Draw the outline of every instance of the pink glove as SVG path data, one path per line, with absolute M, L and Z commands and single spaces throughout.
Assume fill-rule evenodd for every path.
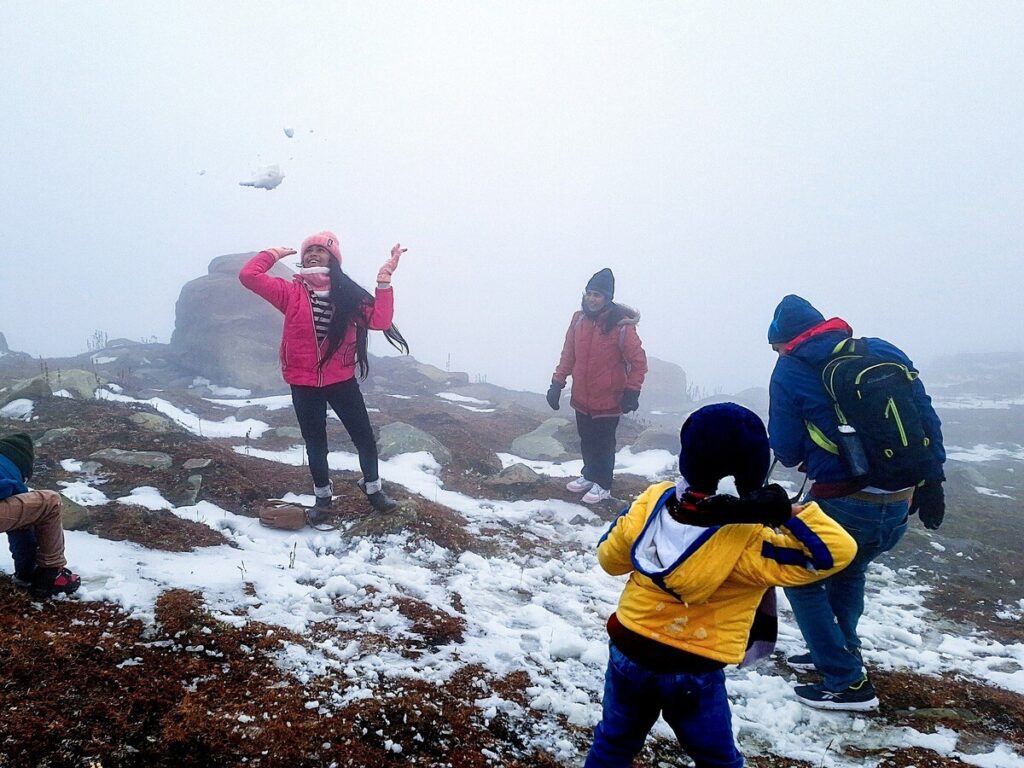
M 408 249 L 400 247 L 400 244 L 396 244 L 391 250 L 391 256 L 380 269 L 377 276 L 377 282 L 380 284 L 390 285 L 393 273 L 397 267 L 401 256 Z
M 277 261 L 287 256 L 297 254 L 294 249 L 286 247 L 276 247 L 265 249 L 266 251 L 274 256 Z

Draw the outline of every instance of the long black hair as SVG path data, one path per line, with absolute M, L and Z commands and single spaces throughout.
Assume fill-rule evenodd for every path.
M 320 369 L 335 354 L 343 341 L 349 324 L 355 325 L 356 333 L 356 348 L 355 361 L 358 366 L 360 380 L 365 379 L 368 374 L 368 330 L 363 321 L 363 314 L 374 301 L 374 297 L 343 272 L 337 260 L 331 257 L 328 264 L 331 285 L 329 297 L 333 310 L 327 333 L 328 344 L 326 352 L 319 364 Z M 409 345 L 393 323 L 384 333 L 390 344 L 405 354 L 409 354 Z

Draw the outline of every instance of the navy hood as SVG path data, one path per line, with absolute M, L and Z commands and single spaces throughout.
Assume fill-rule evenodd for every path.
M 773 319 L 768 330 L 768 344 L 784 343 L 790 341 L 815 326 L 825 321 L 824 316 L 805 299 L 793 293 L 784 297 L 776 307 Z

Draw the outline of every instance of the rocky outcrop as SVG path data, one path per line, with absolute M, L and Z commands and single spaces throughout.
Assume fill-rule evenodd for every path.
M 541 480 L 541 476 L 536 472 L 527 466 L 521 463 L 515 463 L 502 470 L 496 475 L 486 480 L 487 485 L 500 486 L 508 486 L 531 485 L 535 484 Z
M 0 391 L 0 408 L 15 400 L 23 399 L 34 400 L 39 398 L 51 396 L 52 390 L 43 375 L 35 378 L 19 382 L 8 388 Z
M 680 443 L 679 432 L 656 428 L 650 428 L 643 431 L 632 445 L 632 453 L 637 453 L 649 450 L 664 450 L 674 453 L 678 453 L 680 449 Z
M 253 253 L 222 255 L 210 262 L 207 275 L 191 281 L 182 288 L 175 308 L 175 327 L 171 341 L 171 350 L 181 366 L 218 384 L 260 390 L 281 390 L 285 386 L 280 374 L 278 351 L 282 327 L 282 315 L 266 301 L 244 288 L 238 280 L 238 272 Z M 290 279 L 292 271 L 279 263 L 270 271 L 271 275 Z
M 448 372 L 429 364 L 422 363 L 410 356 L 371 357 L 369 381 L 370 387 L 392 393 L 409 394 L 431 394 L 453 388 L 461 387 L 468 384 L 468 374 L 461 372 Z
M 105 461 L 112 461 L 116 463 L 153 469 L 169 469 L 173 464 L 173 459 L 169 454 L 158 451 L 135 451 L 112 448 L 107 448 L 91 453 L 90 458 Z
M 439 441 L 429 434 L 411 425 L 401 422 L 396 422 L 383 426 L 380 430 L 378 442 L 379 457 L 383 459 L 388 459 L 404 453 L 423 451 L 430 453 L 439 464 L 443 465 L 451 463 L 452 457 L 450 451 Z
M 560 429 L 569 425 L 567 419 L 551 418 L 532 431 L 513 440 L 511 450 L 514 455 L 533 460 L 555 460 L 565 457 L 567 453 L 566 446 L 554 436 Z
M 687 408 L 690 398 L 686 373 L 680 366 L 648 355 L 648 370 L 643 387 L 640 400 L 640 412 L 661 411 L 676 412 Z

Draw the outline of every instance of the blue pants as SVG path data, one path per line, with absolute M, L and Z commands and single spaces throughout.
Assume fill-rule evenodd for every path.
M 620 418 L 616 416 L 610 417 L 592 417 L 576 410 L 576 420 L 581 443 L 581 453 L 584 464 L 582 476 L 586 479 L 599 485 L 606 490 L 611 490 L 613 482 L 613 472 L 615 463 L 616 443 L 616 431 Z
M 707 766 L 739 768 L 745 764 L 733 740 L 730 710 L 725 687 L 725 676 L 722 670 L 696 674 L 655 672 L 631 660 L 610 643 L 610 656 L 606 674 L 602 719 L 595 731 L 594 741 L 587 758 L 584 768 L 629 768 L 660 713 L 675 733 L 681 745 L 699 768 Z
M 36 534 L 34 528 L 24 528 L 8 531 L 9 547 L 14 562 L 15 574 L 23 580 L 30 580 L 35 570 L 38 545 Z
M 841 571 L 821 581 L 805 586 L 786 588 L 785 592 L 816 668 L 823 675 L 825 688 L 839 692 L 859 680 L 864 674 L 859 655 L 861 644 L 856 628 L 864 609 L 864 595 L 867 567 L 876 557 L 894 547 L 907 529 L 909 504 L 907 500 L 880 503 L 848 497 L 834 499 L 815 499 L 825 513 L 841 525 L 857 541 L 858 551 L 852 563 Z

